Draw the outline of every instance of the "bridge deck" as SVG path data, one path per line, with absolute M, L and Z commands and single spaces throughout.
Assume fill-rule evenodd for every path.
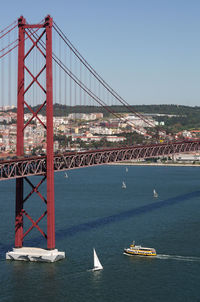
M 180 142 L 174 142 L 158 144 L 129 146 L 118 148 L 110 149 L 94 150 L 79 152 L 73 152 L 54 155 L 54 171 L 60 171 L 73 169 L 77 168 L 108 164 L 109 163 L 122 162 L 131 160 L 135 160 L 149 158 L 172 155 L 172 154 L 192 152 L 200 150 L 200 141 L 182 141 Z M 46 156 L 33 156 L 31 157 L 22 157 L 9 160 L 4 160 L 0 162 L 0 180 L 4 180 L 8 179 L 17 178 L 35 175 L 41 175 L 46 173 Z

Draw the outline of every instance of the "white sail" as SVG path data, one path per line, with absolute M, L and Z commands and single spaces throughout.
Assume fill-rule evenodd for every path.
M 128 172 L 128 167 L 126 167 L 126 172 Z
M 104 269 L 103 268 L 103 267 L 100 262 L 96 253 L 95 249 L 93 247 L 94 259 L 94 266 L 93 271 L 98 270 Z
M 122 188 L 125 189 L 126 189 L 126 185 L 124 181 L 122 183 Z
M 154 197 L 157 198 L 158 196 L 158 194 L 154 188 L 153 193 Z
M 68 174 L 66 172 L 65 174 L 65 178 L 68 178 Z

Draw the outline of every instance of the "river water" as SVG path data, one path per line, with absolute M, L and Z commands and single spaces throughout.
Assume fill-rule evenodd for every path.
M 66 252 L 66 259 L 55 263 L 38 263 L 5 261 L 5 253 L 13 247 L 14 237 L 15 181 L 0 181 L 1 206 L 0 225 L 0 301 L 10 302 L 17 301 L 36 301 L 99 302 L 103 301 L 116 302 L 120 301 L 127 302 L 137 298 L 141 302 L 161 301 L 166 302 L 200 301 L 200 172 L 200 167 L 168 167 L 128 166 L 128 172 L 125 166 L 100 166 L 68 171 L 68 178 L 64 178 L 64 172 L 55 173 L 56 232 L 56 248 Z M 131 244 L 132 240 L 141 245 L 155 248 L 158 256 L 153 258 L 141 257 L 130 257 L 123 254 L 123 249 Z M 25 207 L 35 220 L 45 211 L 45 205 L 37 195 L 33 195 L 26 203 Z M 34 246 L 45 247 L 45 242 L 37 230 L 33 230 L 31 234 L 25 238 L 24 246 Z M 90 270 L 93 266 L 93 248 L 94 246 L 104 269 L 95 273 Z M 156 200 L 153 196 L 153 188 L 160 194 Z M 45 220 L 38 224 L 45 229 Z M 122 181 L 126 182 L 126 189 L 122 189 Z M 29 178 L 33 181 L 39 181 L 39 177 Z M 26 228 L 32 225 L 25 220 Z M 26 195 L 30 191 L 27 184 Z M 44 187 L 38 188 L 43 193 Z

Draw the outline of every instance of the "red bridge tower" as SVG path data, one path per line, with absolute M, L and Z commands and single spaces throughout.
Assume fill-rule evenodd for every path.
M 21 16 L 18 20 L 19 39 L 18 46 L 18 84 L 17 107 L 17 156 L 24 156 L 24 132 L 26 128 L 35 117 L 46 130 L 46 172 L 41 181 L 35 187 L 27 177 L 16 178 L 16 206 L 15 229 L 15 247 L 12 252 L 6 254 L 6 259 L 22 260 L 41 261 L 55 261 L 65 257 L 64 252 L 59 252 L 55 247 L 55 216 L 54 193 L 54 166 L 53 133 L 53 89 L 52 66 L 52 29 L 53 21 L 50 16 L 46 16 L 44 23 L 36 24 L 27 24 L 25 19 Z M 33 193 L 37 193 L 46 205 L 46 210 L 35 222 L 32 218 L 24 209 L 24 203 Z M 47 250 L 35 248 L 27 248 L 23 247 L 23 239 L 34 227 L 38 229 L 41 234 L 47 239 Z M 35 113 L 26 100 L 26 96 L 27 92 L 34 83 L 38 85 L 44 93 L 47 98 L 42 103 Z M 42 54 L 45 60 L 45 64 L 35 76 L 28 65 L 26 65 L 26 59 L 34 48 Z M 46 125 L 38 118 L 38 113 L 46 106 Z M 40 228 L 38 224 L 47 215 L 47 234 Z M 39 192 L 38 187 L 46 180 L 47 184 L 46 191 L 46 198 Z M 33 116 L 25 124 L 24 120 L 24 109 L 26 106 Z M 24 181 L 30 184 L 32 191 L 24 199 Z M 30 220 L 32 224 L 28 230 L 24 231 L 24 223 L 23 225 L 24 215 Z M 46 87 L 42 86 L 38 79 L 41 74 L 46 71 Z M 31 76 L 31 82 L 25 88 L 25 71 Z M 25 54 L 25 40 L 29 40 L 33 43 Z M 46 36 L 45 42 L 41 40 L 43 36 Z M 42 33 L 38 34 L 36 32 L 42 29 Z

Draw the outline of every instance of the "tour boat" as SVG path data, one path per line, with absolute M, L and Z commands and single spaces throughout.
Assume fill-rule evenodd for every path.
M 103 267 L 100 262 L 96 253 L 95 249 L 93 248 L 94 262 L 94 268 L 92 269 L 93 271 L 102 270 L 103 268 Z
M 129 255 L 148 256 L 156 256 L 156 250 L 153 248 L 143 247 L 139 245 L 140 246 L 136 246 L 134 240 L 133 242 L 130 246 L 129 248 L 125 248 L 124 250 L 124 254 Z

